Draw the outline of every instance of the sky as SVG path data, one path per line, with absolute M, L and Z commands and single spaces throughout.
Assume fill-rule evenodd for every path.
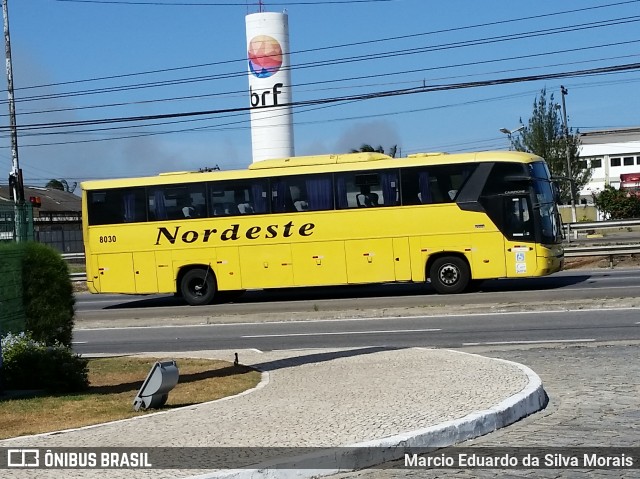
M 461 152 L 510 148 L 507 137 L 500 128 L 515 129 L 530 117 L 536 96 L 544 89 L 561 103 L 560 85 L 567 87 L 566 106 L 570 127 L 581 131 L 640 126 L 640 0 L 581 0 L 524 2 L 520 1 L 474 0 L 265 0 L 263 10 L 288 13 L 294 103 L 373 94 L 374 98 L 293 107 L 295 155 L 344 153 L 365 143 L 387 149 L 397 144 L 402 155 L 431 151 Z M 71 184 L 90 179 L 138 176 L 219 166 L 223 170 L 246 168 L 251 162 L 251 147 L 245 15 L 259 11 L 256 0 L 8 0 L 8 6 L 18 131 L 19 161 L 26 185 L 43 185 L 52 178 L 65 179 Z M 0 182 L 5 183 L 12 166 L 6 83 L 0 80 Z M 160 116 L 164 118 L 120 121 L 127 118 Z

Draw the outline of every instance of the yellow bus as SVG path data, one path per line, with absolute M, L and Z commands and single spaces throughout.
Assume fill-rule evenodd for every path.
M 492 278 L 516 278 L 548 275 L 562 268 L 561 228 L 553 182 L 544 159 L 528 153 L 499 151 L 458 154 L 423 153 L 397 159 L 376 152 L 287 158 L 253 163 L 247 170 L 167 173 L 152 177 L 82 182 L 83 224 L 88 289 L 94 293 L 175 293 L 191 305 L 210 304 L 219 293 L 258 289 L 394 282 L 429 282 L 438 293 L 459 293 L 474 287 L 480 281 Z

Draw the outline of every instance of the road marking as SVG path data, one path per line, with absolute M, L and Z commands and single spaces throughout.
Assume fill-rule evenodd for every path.
M 72 341 L 72 344 L 86 344 L 89 342 L 85 341 Z
M 418 329 L 396 330 L 381 330 L 359 331 L 331 332 L 303 333 L 276 334 L 254 335 L 249 335 L 241 336 L 241 338 L 260 338 L 283 337 L 315 336 L 340 335 L 374 334 L 385 333 L 399 333 L 422 332 L 428 332 L 441 331 L 441 329 L 431 328 L 429 329 Z
M 509 345 L 532 344 L 557 343 L 565 343 L 588 342 L 593 342 L 597 340 L 593 339 L 570 339 L 568 340 L 535 340 L 525 341 L 527 340 L 519 341 L 505 341 L 485 342 L 467 343 L 463 343 L 463 346 L 495 345 Z

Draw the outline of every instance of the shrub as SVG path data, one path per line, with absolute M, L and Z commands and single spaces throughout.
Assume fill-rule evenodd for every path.
M 609 219 L 627 219 L 640 217 L 640 197 L 631 194 L 627 191 L 613 188 L 612 186 L 606 185 L 603 191 L 593 195 L 595 206 Z
M 21 333 L 17 335 L 10 333 L 1 339 L 3 385 L 4 389 L 42 389 L 54 392 L 67 392 L 80 391 L 88 387 L 88 361 L 75 354 L 70 348 L 58 343 L 50 346 L 33 339 L 29 333 Z
M 23 297 L 26 320 L 26 329 L 31 332 L 34 339 L 47 345 L 52 345 L 59 343 L 68 347 L 71 345 L 75 302 L 72 285 L 69 276 L 68 266 L 57 251 L 45 245 L 29 241 L 25 246 L 22 269 L 23 283 Z

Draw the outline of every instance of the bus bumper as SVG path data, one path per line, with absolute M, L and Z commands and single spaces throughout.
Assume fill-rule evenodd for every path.
M 561 271 L 564 265 L 564 252 L 561 245 L 556 245 L 552 246 L 537 246 L 537 275 L 542 276 Z

